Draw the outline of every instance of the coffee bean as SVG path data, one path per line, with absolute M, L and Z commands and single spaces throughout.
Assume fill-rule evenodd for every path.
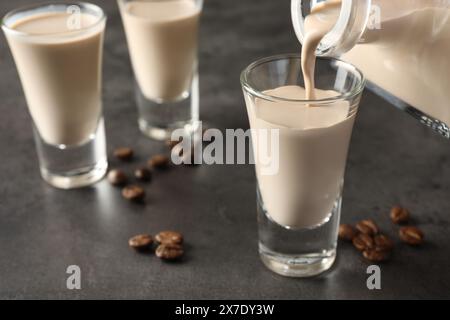
M 410 215 L 408 210 L 402 207 L 398 206 L 394 206 L 391 210 L 390 213 L 390 217 L 393 223 L 398 224 L 407 223 L 409 219 Z
M 393 241 L 387 236 L 383 234 L 379 234 L 374 237 L 375 249 L 377 251 L 390 251 L 393 249 L 394 245 Z
M 137 250 L 141 250 L 148 249 L 151 245 L 153 243 L 153 239 L 151 235 L 145 234 L 139 234 L 141 235 L 137 235 L 129 239 L 128 244 L 129 242 L 129 246 Z
M 184 253 L 183 247 L 181 245 L 177 244 L 160 244 L 157 248 L 155 253 L 157 257 L 158 257 L 164 260 L 176 260 L 182 257 Z
M 125 187 L 122 191 L 122 196 L 126 199 L 131 201 L 135 201 L 137 202 L 142 201 L 145 197 L 145 193 L 144 189 L 138 186 L 134 185 L 132 185 Z
M 141 181 L 147 182 L 151 180 L 152 178 L 152 173 L 149 169 L 145 168 L 139 168 L 135 170 L 134 174 L 136 178 L 137 179 Z
M 181 233 L 173 231 L 162 231 L 155 236 L 156 241 L 157 241 L 162 244 L 182 244 L 183 242 L 183 237 Z
M 406 226 L 408 227 L 401 227 L 399 230 L 399 236 L 402 241 L 410 245 L 419 245 L 423 243 L 424 239 L 424 235 L 422 231 L 416 227 L 410 226 Z
M 373 236 L 379 232 L 379 229 L 375 222 L 371 219 L 367 219 L 361 221 L 356 224 L 356 229 L 362 233 L 365 234 Z
M 387 260 L 389 256 L 389 251 L 379 251 L 372 249 L 367 249 L 362 252 L 364 258 L 365 258 L 370 261 L 375 262 L 381 262 Z
M 124 185 L 127 181 L 127 177 L 123 171 L 121 170 L 115 169 L 108 172 L 107 178 L 110 183 L 115 186 L 119 186 Z
M 122 148 L 117 148 L 114 152 L 114 156 L 119 159 L 124 161 L 128 161 L 132 159 L 134 153 L 132 149 L 127 147 L 120 147 Z
M 363 251 L 367 249 L 372 249 L 374 246 L 374 241 L 372 237 L 366 234 L 360 233 L 362 234 L 360 234 L 353 238 L 352 242 L 356 249 L 360 251 Z
M 352 241 L 353 239 L 357 234 L 357 232 L 354 227 L 348 224 L 341 224 L 339 227 L 339 238 L 343 240 Z
M 153 168 L 163 169 L 168 167 L 169 163 L 169 157 L 168 157 L 164 155 L 155 155 L 148 161 L 148 165 Z

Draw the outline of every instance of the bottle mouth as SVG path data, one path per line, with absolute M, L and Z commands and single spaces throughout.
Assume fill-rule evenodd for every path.
M 106 20 L 106 16 L 103 10 L 99 7 L 93 4 L 82 2 L 60 3 L 43 2 L 45 3 L 39 3 L 18 8 L 6 14 L 2 20 L 1 26 L 4 31 L 16 36 L 19 36 L 36 39 L 42 39 L 50 37 L 69 37 L 93 30 L 102 25 Z M 13 27 L 17 21 L 40 14 L 55 13 L 67 13 L 68 15 L 72 14 L 68 10 L 71 8 L 76 8 L 81 13 L 88 14 L 95 17 L 95 21 L 87 26 L 81 26 L 77 29 L 48 33 L 36 33 L 20 31 Z
M 340 12 L 335 24 L 331 31 L 327 33 L 320 43 L 316 51 L 316 56 L 338 56 L 350 50 L 358 42 L 365 30 L 368 22 L 372 0 L 340 0 L 333 3 L 340 2 L 341 4 Z M 304 22 L 306 17 L 312 12 L 314 7 L 328 0 L 314 0 L 308 1 L 296 0 L 292 0 L 291 5 L 291 12 L 294 29 L 298 39 L 303 45 L 305 34 L 305 27 Z

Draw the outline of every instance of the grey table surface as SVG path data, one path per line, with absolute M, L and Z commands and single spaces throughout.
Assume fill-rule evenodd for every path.
M 418 249 L 398 244 L 391 260 L 381 266 L 382 290 L 367 290 L 367 264 L 348 244 L 339 245 L 337 262 L 329 273 L 312 279 L 287 279 L 271 273 L 260 262 L 257 251 L 255 177 L 252 165 L 179 167 L 157 174 L 149 187 L 146 206 L 130 204 L 121 198 L 118 190 L 103 181 L 91 188 L 63 192 L 49 186 L 40 179 L 28 111 L 12 58 L 4 38 L 0 39 L 0 153 L 0 298 L 73 298 L 272 299 L 313 299 L 450 298 L 450 143 L 370 92 L 365 93 L 353 135 L 346 175 L 342 221 L 354 222 L 363 217 L 374 217 L 388 234 L 395 235 L 397 229 L 389 223 L 388 212 L 391 205 L 401 202 L 411 210 L 415 221 L 426 233 L 426 243 Z M 290 23 L 289 1 L 257 0 L 206 0 L 201 29 L 200 72 L 201 78 L 201 117 L 211 128 L 249 128 L 239 81 L 240 71 L 255 59 L 274 54 L 300 51 Z M 109 17 L 105 43 L 104 68 L 104 106 L 109 154 L 117 146 L 132 146 L 138 153 L 136 163 L 127 165 L 128 171 L 149 156 L 166 150 L 163 144 L 145 139 L 137 129 L 130 63 L 122 25 L 115 1 L 94 1 L 105 9 Z M 128 248 L 127 241 L 130 236 L 142 232 L 154 233 L 167 228 L 183 231 L 187 240 L 187 256 L 182 264 L 166 264 L 151 255 L 139 255 Z M 66 267 L 77 264 L 82 270 L 82 290 L 66 289 Z M 8 1 L 0 0 L 0 14 L 33 1 Z M 110 159 L 111 168 L 118 165 L 116 160 Z

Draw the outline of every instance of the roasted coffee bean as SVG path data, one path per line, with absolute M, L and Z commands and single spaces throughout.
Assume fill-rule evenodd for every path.
M 155 236 L 156 241 L 157 241 L 162 244 L 182 244 L 183 242 L 183 237 L 181 233 L 173 231 L 162 231 Z
M 120 147 L 122 148 L 117 148 L 114 152 L 114 156 L 119 159 L 124 161 L 128 161 L 132 159 L 134 153 L 132 149 L 127 147 Z
M 155 253 L 157 257 L 158 257 L 164 260 L 176 260 L 182 257 L 184 253 L 183 247 L 181 245 L 177 244 L 160 244 L 157 248 Z
M 361 221 L 356 224 L 356 229 L 360 232 L 364 234 L 370 235 L 372 236 L 378 233 L 379 231 L 379 229 L 375 222 L 371 219 L 367 219 Z
M 410 215 L 408 210 L 402 207 L 398 206 L 394 206 L 391 210 L 390 213 L 390 217 L 393 223 L 398 224 L 407 223 L 409 219 Z
M 163 169 L 168 167 L 169 163 L 169 157 L 168 157 L 164 155 L 155 155 L 148 161 L 148 165 L 153 168 Z
M 115 186 L 119 186 L 124 185 L 127 181 L 127 177 L 123 171 L 118 169 L 115 169 L 108 172 L 107 178 L 110 183 Z
M 352 242 L 356 249 L 360 251 L 363 251 L 368 249 L 372 249 L 374 246 L 374 241 L 372 237 L 366 234 L 360 233 L 362 234 L 359 234 L 355 237 L 353 238 Z
M 423 243 L 424 239 L 424 234 L 421 230 L 416 227 L 411 226 L 407 226 L 405 227 L 401 227 L 399 230 L 399 236 L 402 241 L 410 245 L 419 245 Z
M 145 193 L 144 189 L 138 186 L 134 185 L 129 185 L 131 186 L 126 186 L 122 191 L 122 196 L 126 199 L 131 201 L 135 201 L 137 202 L 142 201 L 145 197 Z
M 339 238 L 343 240 L 352 241 L 353 239 L 357 234 L 357 232 L 354 227 L 348 224 L 341 224 L 339 227 Z
M 129 242 L 129 246 L 137 250 L 143 250 L 147 249 L 152 245 L 153 241 L 153 239 L 151 235 L 145 234 L 141 234 L 133 237 L 129 239 L 128 244 Z
M 389 256 L 389 251 L 380 251 L 373 249 L 367 249 L 365 250 L 364 250 L 362 254 L 363 254 L 364 258 L 370 261 L 375 262 L 381 262 L 387 260 Z
M 387 236 L 383 234 L 379 234 L 374 237 L 375 249 L 377 251 L 390 251 L 393 249 L 394 245 L 393 241 Z
M 134 174 L 136 178 L 137 179 L 141 181 L 147 182 L 151 180 L 152 178 L 152 173 L 149 169 L 145 168 L 139 168 L 135 170 Z

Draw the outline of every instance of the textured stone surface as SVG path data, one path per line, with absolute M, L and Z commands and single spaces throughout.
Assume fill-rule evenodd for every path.
M 376 219 L 384 232 L 394 236 L 397 230 L 389 221 L 389 207 L 399 202 L 410 209 L 414 220 L 426 233 L 426 245 L 417 249 L 397 244 L 391 261 L 382 265 L 382 291 L 369 291 L 366 287 L 366 263 L 349 244 L 339 246 L 339 257 L 331 272 L 317 278 L 304 280 L 287 279 L 273 274 L 262 265 L 257 256 L 254 170 L 250 165 L 183 167 L 156 173 L 152 184 L 147 187 L 148 203 L 144 206 L 123 201 L 118 190 L 104 181 L 91 188 L 67 192 L 54 189 L 44 183 L 39 176 L 29 117 L 13 61 L 3 37 L 0 41 L 0 150 L 2 158 L 0 168 L 0 298 L 282 298 L 286 299 L 347 298 L 450 298 L 450 278 L 450 142 L 441 138 L 369 92 L 365 94 L 354 132 L 347 171 L 342 221 L 352 223 L 368 216 Z M 248 123 L 239 82 L 239 71 L 257 58 L 278 53 L 298 52 L 299 48 L 291 27 L 288 1 L 258 0 L 207 0 L 202 21 L 200 61 L 202 118 L 211 126 L 219 128 L 248 128 Z M 105 47 L 104 76 L 104 105 L 109 153 L 117 146 L 128 145 L 138 150 L 136 164 L 145 163 L 147 157 L 166 150 L 164 145 L 150 141 L 138 134 L 130 65 L 123 31 L 115 1 L 94 1 L 106 9 L 109 16 Z M 166 264 L 152 256 L 140 255 L 129 248 L 127 242 L 130 236 L 141 233 L 155 233 L 165 229 L 180 230 L 186 237 L 186 262 L 181 264 Z M 82 291 L 67 291 L 65 269 L 73 263 L 82 268 Z M 32 1 L 0 1 L 0 14 Z M 126 167 L 131 173 L 135 166 L 127 163 Z M 111 167 L 119 163 L 111 157 Z

